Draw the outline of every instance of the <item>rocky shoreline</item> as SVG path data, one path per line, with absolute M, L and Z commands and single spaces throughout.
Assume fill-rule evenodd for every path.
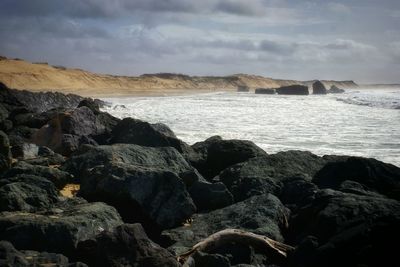
M 190 146 L 181 140 L 165 124 L 152 124 L 132 118 L 119 119 L 100 111 L 98 101 L 56 93 L 38 94 L 15 91 L 0 83 L 0 266 L 208 266 L 272 266 L 395 266 L 397 245 L 400 235 L 400 168 L 374 159 L 348 156 L 318 156 L 306 151 L 287 151 L 274 154 L 267 153 L 250 141 L 238 140 L 225 140 L 216 136 Z M 224 233 L 213 239 L 206 239 L 216 233 Z M 192 247 L 205 240 L 210 243 L 200 245 Z M 260 246 L 260 236 L 265 242 Z

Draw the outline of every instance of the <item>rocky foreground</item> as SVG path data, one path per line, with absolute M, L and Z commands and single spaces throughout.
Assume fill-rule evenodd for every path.
M 166 125 L 149 123 L 131 118 L 121 120 L 99 110 L 99 102 L 70 95 L 48 94 L 40 97 L 16 92 L 0 84 L 0 261 L 0 266 L 208 266 L 397 266 L 398 241 L 400 237 L 400 168 L 373 159 L 345 156 L 318 156 L 306 151 L 288 151 L 270 155 L 250 141 L 236 140 L 224 140 L 216 136 L 190 146 L 177 138 Z M 216 233 L 220 234 L 209 243 L 207 238 Z

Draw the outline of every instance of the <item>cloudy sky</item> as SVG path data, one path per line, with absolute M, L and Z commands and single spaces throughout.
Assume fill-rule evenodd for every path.
M 198 75 L 224 75 L 238 73 L 257 74 L 277 78 L 306 79 L 353 79 L 359 82 L 380 82 L 391 83 L 400 82 L 400 0 L 343 0 L 331 1 L 321 0 L 309 1 L 287 0 L 58 0 L 0 0 L 0 54 L 10 57 L 17 57 L 36 62 L 46 61 L 51 64 L 82 68 L 97 72 L 124 75 L 137 75 L 145 73 L 170 72 Z

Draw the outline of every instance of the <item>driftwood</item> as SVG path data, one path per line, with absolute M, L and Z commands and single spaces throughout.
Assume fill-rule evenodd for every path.
M 208 237 L 202 241 L 193 246 L 190 250 L 178 256 L 178 261 L 186 266 L 191 266 L 191 262 L 194 260 L 190 257 L 197 251 L 206 252 L 211 252 L 225 245 L 232 243 L 238 243 L 251 246 L 263 252 L 268 256 L 276 259 L 281 260 L 285 259 L 290 252 L 294 250 L 294 247 L 287 245 L 271 239 L 265 236 L 259 235 L 253 233 L 240 230 L 236 229 L 226 229 L 213 234 Z

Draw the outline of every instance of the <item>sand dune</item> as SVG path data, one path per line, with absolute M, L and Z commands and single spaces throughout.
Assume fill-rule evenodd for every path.
M 292 80 L 280 80 L 253 75 L 239 74 L 224 77 L 206 76 L 200 77 L 175 74 L 147 74 L 135 77 L 98 74 L 79 69 L 70 69 L 62 67 L 51 66 L 46 63 L 32 63 L 17 59 L 9 59 L 2 57 L 0 60 L 0 81 L 6 84 L 8 87 L 18 89 L 26 89 L 32 91 L 56 91 L 66 93 L 73 93 L 85 96 L 108 96 L 131 95 L 152 95 L 177 94 L 199 92 L 226 91 L 236 91 L 239 86 L 247 86 L 254 90 L 256 87 L 276 88 L 281 86 L 301 83 L 309 85 L 311 81 L 307 82 L 303 82 Z M 342 87 L 356 87 L 357 85 L 351 81 L 337 82 L 327 81 L 327 85 L 336 84 Z

